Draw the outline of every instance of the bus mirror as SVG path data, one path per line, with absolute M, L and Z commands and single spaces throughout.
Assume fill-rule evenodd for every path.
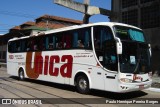
M 116 43 L 117 47 L 117 54 L 122 54 L 122 43 Z
M 122 54 L 122 44 L 119 38 L 115 38 L 116 42 L 117 54 Z

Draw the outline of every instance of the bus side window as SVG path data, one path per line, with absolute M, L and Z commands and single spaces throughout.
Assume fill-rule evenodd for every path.
M 11 46 L 13 46 L 12 42 L 9 42 L 8 45 L 8 52 L 12 53 L 13 51 L 13 47 Z
M 78 42 L 78 32 L 74 32 L 73 35 L 73 48 L 77 48 L 78 44 L 77 40 Z
M 94 44 L 97 57 L 102 65 L 109 70 L 116 71 L 118 70 L 118 61 L 116 51 L 116 46 L 115 41 L 114 41 L 112 32 L 110 28 L 105 26 L 98 26 L 94 27 L 94 40 L 95 38 Z
M 44 51 L 45 49 L 45 41 L 44 37 L 40 37 L 38 41 L 38 45 L 39 51 Z
M 26 41 L 27 46 L 26 51 L 30 51 L 31 50 L 30 47 L 30 42 L 27 38 L 27 43 Z
M 68 32 L 63 32 L 61 35 L 59 46 L 60 47 L 64 49 L 70 49 L 71 48 L 72 40 L 72 33 L 71 35 L 70 31 L 66 31 Z
M 78 47 L 80 48 L 84 48 L 84 44 L 83 44 L 82 40 L 78 40 Z
M 44 45 L 45 41 L 45 40 L 43 36 L 41 37 L 37 37 L 33 39 L 33 42 L 31 46 L 33 49 L 33 51 L 40 51 L 45 50 L 45 43 Z M 32 45 L 33 45 L 33 46 L 32 47 Z
M 62 39 L 62 34 L 60 33 L 61 34 L 56 34 L 55 39 L 56 50 L 57 49 L 62 49 L 63 48 Z
M 65 32 L 57 34 L 55 38 L 56 44 L 56 49 L 68 49 L 72 48 L 72 33 L 71 35 L 69 31 L 67 32 Z
M 72 36 L 73 35 L 70 34 L 66 35 L 65 42 L 66 43 L 64 48 L 68 49 L 71 48 L 72 40 Z
M 45 50 L 48 50 L 49 49 L 48 45 L 49 47 L 49 37 L 45 37 Z
M 91 32 L 90 28 L 84 28 L 77 31 L 79 32 L 75 33 L 74 34 L 74 40 L 73 38 L 74 42 L 74 45 L 76 45 L 76 40 L 77 42 L 77 48 L 91 48 L 92 44 L 91 43 Z
M 25 52 L 26 46 L 26 40 L 22 40 L 21 43 L 20 48 L 21 46 L 21 52 Z
M 52 50 L 53 48 L 53 43 L 49 43 L 49 47 L 48 45 L 49 50 Z
M 16 47 L 15 42 L 11 41 L 12 42 L 9 42 L 8 46 L 8 50 L 10 53 L 14 53 L 15 51 L 15 45 Z
M 117 71 L 118 70 L 118 66 L 116 65 L 118 65 L 116 51 L 116 45 L 114 40 L 113 39 L 112 33 L 110 29 L 108 28 L 102 29 L 102 32 L 101 32 L 103 36 L 103 38 L 104 38 L 102 42 L 104 51 L 105 52 L 104 59 L 104 66 L 108 69 L 113 71 Z
M 90 35 L 91 33 L 88 28 L 85 32 L 84 43 L 85 48 L 91 48 L 92 44 L 91 43 L 91 35 Z
M 49 34 L 48 41 L 48 49 L 51 50 L 55 49 L 55 40 L 56 42 L 55 37 L 52 33 L 50 36 Z
M 94 46 L 96 50 L 101 50 L 101 47 L 100 49 L 101 46 L 100 47 L 101 44 L 100 38 L 101 38 L 99 27 L 94 27 Z
M 78 42 L 77 40 L 78 46 L 78 48 L 84 48 L 84 43 L 85 33 L 85 29 L 81 29 L 77 32 L 79 33 L 78 38 Z
M 20 52 L 20 41 L 16 41 L 15 44 L 16 45 L 15 48 L 15 52 Z
M 34 47 L 35 49 L 34 44 L 34 39 L 32 38 L 30 39 L 28 39 L 27 43 L 27 47 L 26 51 L 34 51 Z

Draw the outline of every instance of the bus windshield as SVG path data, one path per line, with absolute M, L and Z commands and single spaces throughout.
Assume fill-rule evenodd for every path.
M 120 71 L 123 73 L 127 73 L 142 74 L 150 72 L 150 57 L 149 48 L 144 36 L 143 32 L 139 30 L 133 29 L 128 27 L 124 27 L 116 26 L 115 28 L 116 36 L 121 39 L 122 43 L 122 53 L 123 54 L 119 55 L 120 67 Z
M 115 28 L 116 36 L 120 38 L 121 40 L 134 41 L 142 42 L 146 42 L 143 32 L 139 30 L 127 27 L 117 26 Z

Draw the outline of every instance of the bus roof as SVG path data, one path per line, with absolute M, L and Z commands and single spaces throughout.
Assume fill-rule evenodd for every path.
M 41 33 L 38 34 L 37 32 L 37 35 L 34 36 L 36 36 L 49 34 L 54 33 L 66 31 L 77 29 L 82 28 L 94 26 L 102 25 L 112 27 L 116 25 L 121 26 L 129 27 L 141 30 L 140 28 L 130 25 L 121 23 L 113 22 L 100 22 L 96 23 L 92 23 L 88 24 L 77 25 L 65 27 L 57 29 L 47 30 L 49 31 L 44 31 L 43 34 Z M 9 40 L 10 41 L 21 39 L 29 38 L 30 37 L 34 37 L 32 36 L 24 36 L 26 37 L 22 37 L 18 38 L 16 37 Z
M 113 22 L 98 22 L 98 23 L 84 24 L 80 25 L 76 25 L 62 28 L 59 29 L 49 30 L 44 33 L 47 34 L 59 32 L 70 30 L 72 30 L 82 28 L 94 26 L 102 25 L 112 27 L 116 25 L 129 27 L 141 30 L 140 28 L 130 25 L 121 23 Z

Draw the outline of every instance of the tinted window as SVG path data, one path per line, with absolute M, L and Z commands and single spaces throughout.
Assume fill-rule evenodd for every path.
M 127 27 L 117 26 L 115 28 L 116 36 L 119 37 L 123 42 L 125 40 L 130 41 L 134 41 L 145 42 L 145 40 L 146 42 L 145 37 L 142 31 L 135 29 Z
M 114 71 L 118 71 L 118 62 L 117 58 L 116 49 L 115 40 L 114 40 L 112 32 L 110 28 L 106 26 L 98 26 L 94 27 L 94 44 L 97 58 L 103 67 L 109 70 Z
M 94 45 L 96 49 L 98 49 L 102 50 L 103 46 L 103 44 L 106 40 L 107 41 L 113 40 L 113 35 L 111 29 L 109 27 L 97 26 L 99 27 L 94 27 Z
M 75 31 L 73 35 L 74 35 L 73 38 L 73 47 L 76 48 L 91 48 L 92 47 L 91 44 L 91 29 L 89 28 L 82 28 L 84 29 L 80 29 L 76 31 Z
M 91 28 L 82 28 L 82 29 L 67 31 L 56 33 L 40 36 L 32 37 L 25 39 L 20 40 L 12 41 L 8 43 L 8 51 L 11 52 L 21 52 L 38 51 L 56 50 L 69 49 L 78 49 L 76 48 L 85 49 L 91 49 Z

